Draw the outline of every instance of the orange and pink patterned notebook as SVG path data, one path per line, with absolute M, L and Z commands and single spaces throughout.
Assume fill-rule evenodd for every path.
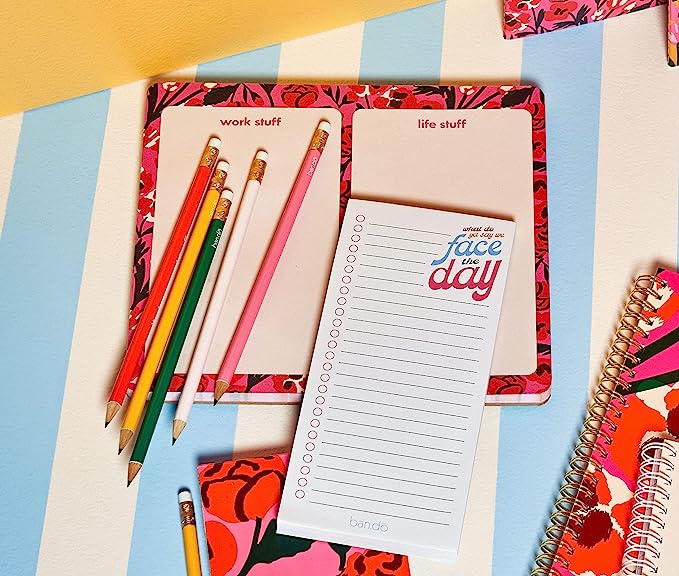
M 307 574 L 317 576 L 410 576 L 407 557 L 342 545 L 280 535 L 276 533 L 278 509 L 288 464 L 288 455 L 281 454 L 200 465 L 198 469 L 204 520 L 209 552 L 210 572 L 212 576 L 282 576 Z
M 661 269 L 655 276 L 644 276 L 637 279 L 626 307 L 577 447 L 539 557 L 533 576 L 612 576 L 621 574 L 623 557 L 633 515 L 634 495 L 638 483 L 641 461 L 646 449 L 662 440 L 679 440 L 679 274 Z

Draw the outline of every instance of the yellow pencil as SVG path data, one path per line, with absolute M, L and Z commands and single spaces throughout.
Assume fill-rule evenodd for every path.
M 194 509 L 191 493 L 187 490 L 182 490 L 179 495 L 180 519 L 181 523 L 185 557 L 187 576 L 202 576 L 201 568 Z
M 184 296 L 189 283 L 204 239 L 207 233 L 214 211 L 223 188 L 229 166 L 227 162 L 222 160 L 217 163 L 215 171 L 192 230 L 173 283 L 161 314 L 140 374 L 126 412 L 120 433 L 119 454 L 136 432 L 141 420 L 147 397 L 177 316 Z

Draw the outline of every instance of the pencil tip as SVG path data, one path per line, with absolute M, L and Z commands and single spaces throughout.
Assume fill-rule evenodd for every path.
M 142 468 L 142 464 L 138 462 L 131 461 L 128 465 L 128 473 L 127 482 L 128 488 Z
M 120 455 L 122 453 L 123 449 L 124 448 L 119 447 L 118 450 L 118 455 Z
M 217 380 L 215 387 L 214 398 L 214 405 L 216 405 L 227 390 L 229 386 L 227 381 L 222 380 Z
M 175 419 L 173 422 L 173 430 L 172 432 L 173 440 L 172 444 L 174 445 L 176 441 L 183 431 L 187 424 L 187 422 L 180 419 Z
M 105 427 L 107 427 L 114 417 L 115 417 L 121 406 L 119 403 L 110 400 L 107 404 L 105 422 Z
M 129 442 L 133 435 L 133 431 L 126 428 L 122 428 L 120 432 L 119 445 L 119 455 Z

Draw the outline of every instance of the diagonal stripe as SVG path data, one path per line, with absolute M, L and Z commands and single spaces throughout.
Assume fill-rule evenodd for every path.
M 262 48 L 198 65 L 196 75 L 196 81 L 240 81 L 265 82 L 276 82 L 281 47 L 280 43 L 272 46 Z
M 552 399 L 541 408 L 504 407 L 501 418 L 494 556 L 494 575 L 499 576 L 529 573 L 568 460 L 576 432 L 580 429 L 587 397 L 592 293 L 593 246 L 595 218 L 598 136 L 603 25 L 595 24 L 524 40 L 522 77 L 525 82 L 537 83 L 545 91 L 548 121 L 547 132 L 549 208 L 550 212 L 551 309 L 552 315 L 553 380 Z
M 320 83 L 324 82 L 337 83 L 356 83 L 358 78 L 364 25 L 360 22 L 349 26 L 283 43 L 281 47 L 278 81 L 282 83 L 288 82 L 305 83 Z
M 16 114 L 0 118 L 0 134 L 2 134 L 2 138 L 0 138 L 0 239 L 2 236 L 2 232 L 6 206 L 9 194 L 12 176 L 22 121 L 23 114 Z
M 127 336 L 127 312 L 129 304 L 129 284 L 139 172 L 139 142 L 147 82 L 143 81 L 112 89 L 97 182 L 71 350 L 42 537 L 37 574 L 46 576 L 63 573 L 67 565 L 70 576 L 87 575 L 95 573 L 122 574 L 126 568 L 135 510 L 136 489 L 125 489 L 126 462 L 117 456 L 117 422 L 104 432 L 103 423 L 106 396 L 118 367 Z
M 446 3 L 441 66 L 441 80 L 445 83 L 477 84 L 516 84 L 520 77 L 522 50 L 522 40 L 506 42 L 500 32 L 502 28 L 502 14 L 497 2 L 470 2 L 450 1 Z
M 0 249 L 0 268 L 3 272 L 3 281 L 0 285 L 0 347 L 2 351 L 4 388 L 3 408 L 9 417 L 0 422 L 0 436 L 16 444 L 10 456 L 4 456 L 0 464 L 5 512 L 12 522 L 3 524 L 1 535 L 5 551 L 1 560 L 0 572 L 13 575 L 34 574 L 37 560 L 73 328 L 109 98 L 109 91 L 96 94 L 24 113 L 23 121 Z
M 606 21 L 603 41 L 605 67 L 602 75 L 601 115 L 593 303 L 590 373 L 590 383 L 595 383 L 610 344 L 613 326 L 618 318 L 633 277 L 642 273 L 652 273 L 658 264 L 674 268 L 677 251 L 677 184 L 679 177 L 679 164 L 676 147 L 671 145 L 679 131 L 679 114 L 667 112 L 676 107 L 679 90 L 679 77 L 656 50 L 658 41 L 666 32 L 665 15 L 662 10 L 645 10 L 630 18 L 617 18 Z
M 225 460 L 231 458 L 237 411 L 237 406 L 199 404 L 192 409 L 191 422 L 175 445 L 171 446 L 172 421 L 175 410 L 174 405 L 166 404 L 163 409 L 143 468 L 136 481 L 139 485 L 135 523 L 127 572 L 128 576 L 146 576 L 160 574 L 167 576 L 181 576 L 185 574 L 182 539 L 177 500 L 177 494 L 180 489 L 186 487 L 190 489 L 194 499 L 203 574 L 209 574 L 207 545 L 205 541 L 196 467 L 199 462 Z
M 440 66 L 445 3 L 436 3 L 365 22 L 360 72 L 360 83 L 394 82 L 403 83 L 415 82 L 424 83 L 437 82 L 441 73 Z

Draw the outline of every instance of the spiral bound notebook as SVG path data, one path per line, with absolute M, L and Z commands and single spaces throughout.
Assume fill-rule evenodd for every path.
M 679 472 L 678 443 L 668 440 L 652 440 L 643 446 L 639 475 L 625 551 L 623 556 L 622 575 L 642 575 L 659 574 L 663 576 L 676 576 L 679 572 L 679 487 Z M 678 493 L 672 497 L 672 485 Z
M 512 221 L 371 201 L 350 199 L 334 260 L 291 457 L 290 469 L 282 500 L 278 528 L 283 534 L 452 562 L 457 553 L 515 228 Z
M 666 479 L 673 464 L 669 455 L 675 451 L 666 446 L 663 441 L 679 440 L 679 279 L 679 274 L 666 270 L 659 270 L 656 276 L 641 276 L 636 281 L 626 306 L 598 386 L 563 485 L 532 576 L 617 576 L 621 574 L 649 574 L 652 557 L 648 556 L 630 572 L 621 572 L 627 543 L 632 547 L 641 533 L 645 549 L 653 546 L 657 532 L 649 532 L 650 521 L 642 515 L 650 506 L 639 499 L 648 496 L 649 474 L 653 481 Z M 667 486 L 657 481 L 653 493 L 668 495 Z M 665 531 L 665 537 L 676 534 L 674 548 L 679 548 L 679 533 Z M 667 575 L 677 573 L 661 569 L 660 574 Z M 662 554 L 668 558 L 665 544 Z

